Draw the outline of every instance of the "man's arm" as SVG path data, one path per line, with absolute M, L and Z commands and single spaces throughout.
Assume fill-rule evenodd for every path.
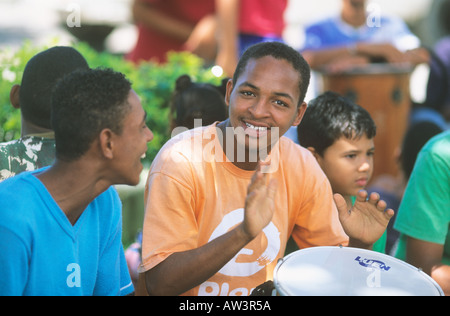
M 231 231 L 223 235 L 203 246 L 192 250 L 172 254 L 165 260 L 152 269 L 145 273 L 146 287 L 149 295 L 168 296 L 179 295 L 202 283 L 211 277 L 216 273 L 230 260 L 251 240 L 244 231 L 243 223 Z
M 370 63 L 372 58 L 379 58 L 383 59 L 388 63 L 403 63 L 408 62 L 415 65 L 427 61 L 421 50 L 413 50 L 406 53 L 402 52 L 392 45 L 388 43 L 375 44 L 371 43 L 356 43 L 352 45 L 334 48 L 318 50 L 317 51 L 309 50 L 304 51 L 303 54 L 306 59 L 313 69 L 319 69 L 322 67 L 336 67 L 335 64 L 340 64 L 342 60 L 351 61 L 357 65 L 362 64 L 362 60 L 366 60 L 366 64 Z M 346 62 L 350 67 L 351 63 Z
M 142 0 L 134 0 L 132 7 L 132 11 L 134 19 L 137 23 L 141 23 L 145 26 L 166 35 L 166 36 L 177 39 L 180 41 L 184 42 L 188 39 L 194 28 L 194 25 L 190 25 L 168 16 L 158 11 L 150 4 Z
M 435 280 L 439 284 L 446 295 L 450 295 L 450 266 L 442 264 L 442 259 L 444 251 L 444 246 L 434 243 L 428 242 L 407 236 L 407 254 L 406 261 L 412 265 L 421 269 Z
M 222 67 L 226 75 L 232 77 L 239 58 L 238 46 L 239 30 L 238 26 L 239 16 L 240 0 L 216 0 L 216 8 L 218 20 L 218 52 L 216 62 L 216 64 Z
M 268 174 L 262 174 L 259 168 L 255 173 L 249 186 L 245 206 L 244 221 L 232 230 L 225 234 L 198 248 L 182 252 L 174 253 L 156 266 L 145 273 L 146 288 L 149 295 L 179 295 L 201 284 L 215 274 L 241 250 L 246 245 L 252 240 L 261 232 L 263 228 L 269 224 L 272 218 L 274 210 L 274 198 L 276 190 L 276 184 L 273 179 L 268 185 Z

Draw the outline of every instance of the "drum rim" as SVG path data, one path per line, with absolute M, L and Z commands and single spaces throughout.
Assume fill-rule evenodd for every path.
M 354 250 L 359 252 L 373 255 L 374 253 L 382 257 L 388 258 L 388 259 L 405 266 L 418 272 L 438 290 L 439 296 L 444 296 L 444 292 L 437 282 L 430 276 L 424 272 L 420 269 L 404 261 L 394 257 L 386 254 L 365 249 L 351 247 L 335 246 L 317 246 L 315 247 L 311 247 L 295 251 L 284 257 L 279 259 L 273 273 L 274 285 L 277 291 L 283 294 L 283 295 L 287 295 L 285 291 L 282 286 L 277 279 L 278 272 L 283 264 L 290 258 L 301 252 L 301 253 L 330 249 L 328 250 L 345 249 Z

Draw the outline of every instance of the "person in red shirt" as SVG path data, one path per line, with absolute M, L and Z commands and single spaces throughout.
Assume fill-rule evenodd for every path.
M 133 15 L 139 30 L 138 41 L 133 51 L 128 54 L 127 58 L 137 63 L 143 60 L 151 60 L 162 63 L 167 61 L 166 54 L 170 51 L 189 51 L 201 57 L 208 63 L 215 63 L 223 68 L 225 75 L 232 76 L 240 56 L 250 46 L 257 43 L 267 41 L 283 41 L 282 34 L 285 27 L 284 15 L 287 5 L 287 0 L 193 0 L 189 1 L 177 0 L 134 0 L 133 7 Z
M 138 29 L 138 40 L 133 50 L 127 55 L 127 59 L 137 63 L 151 60 L 156 62 L 163 63 L 167 61 L 167 53 L 170 51 L 190 51 L 207 60 L 214 60 L 216 43 L 214 35 L 216 30 L 215 7 L 215 0 L 134 0 L 132 8 L 133 16 Z
M 232 76 L 239 58 L 247 48 L 254 44 L 269 41 L 283 41 L 283 33 L 285 26 L 284 13 L 288 4 L 287 0 L 216 0 L 216 7 L 218 23 L 218 51 L 216 60 L 216 64 L 222 67 L 224 71 L 228 76 Z

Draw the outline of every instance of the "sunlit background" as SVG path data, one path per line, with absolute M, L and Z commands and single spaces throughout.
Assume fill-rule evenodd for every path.
M 38 45 L 47 43 L 56 38 L 63 43 L 72 41 L 75 37 L 69 32 L 70 28 L 65 27 L 68 14 L 78 7 L 80 11 L 82 25 L 105 25 L 114 28 L 105 38 L 105 49 L 113 53 L 123 54 L 129 51 L 134 45 L 137 36 L 130 13 L 131 0 L 0 0 L 0 49 L 7 47 L 18 47 L 27 38 Z M 419 37 L 425 45 L 431 45 L 444 34 L 437 24 L 437 11 L 440 0 L 373 0 L 369 2 L 377 4 L 384 14 L 394 14 L 402 17 Z M 322 16 L 339 11 L 341 0 L 316 0 L 312 1 L 300 0 L 290 0 L 285 16 L 287 27 L 285 33 L 285 40 L 296 48 L 302 44 L 302 31 L 304 25 Z

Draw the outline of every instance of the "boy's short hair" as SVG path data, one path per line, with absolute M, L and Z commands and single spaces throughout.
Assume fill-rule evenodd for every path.
M 311 73 L 310 67 L 309 65 L 300 53 L 291 47 L 281 42 L 262 42 L 249 47 L 244 53 L 240 59 L 236 68 L 233 78 L 233 86 L 235 86 L 239 77 L 245 69 L 250 59 L 258 59 L 269 56 L 279 60 L 287 60 L 299 74 L 299 84 L 300 98 L 298 106 L 302 104 L 305 98 L 310 81 Z
M 76 71 L 64 77 L 57 85 L 53 94 L 52 103 L 52 123 L 55 134 L 56 152 L 56 157 L 61 160 L 70 161 L 76 160 L 84 154 L 95 139 L 103 129 L 108 128 L 120 136 L 123 128 L 123 121 L 131 108 L 127 100 L 131 89 L 131 84 L 122 74 L 109 69 L 91 69 L 87 70 Z
M 52 91 L 57 81 L 65 75 L 77 69 L 88 69 L 89 67 L 85 59 L 78 51 L 71 47 L 57 46 L 39 53 L 29 60 L 24 70 L 19 94 L 21 111 L 24 118 L 28 121 L 40 127 L 51 129 L 51 122 L 50 118 L 51 112 L 51 97 Z
M 365 135 L 370 139 L 374 138 L 376 134 L 376 126 L 368 111 L 344 97 L 336 93 L 328 91 L 318 97 L 310 102 L 301 123 L 297 128 L 298 138 L 301 146 L 306 148 L 313 147 L 318 154 L 322 156 L 327 148 L 337 140 L 343 136 L 349 139 L 356 139 Z

